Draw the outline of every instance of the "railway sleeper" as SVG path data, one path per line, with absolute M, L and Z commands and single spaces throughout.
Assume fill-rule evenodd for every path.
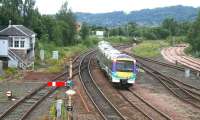
M 169 87 L 169 89 L 174 90 L 182 90 L 179 88 Z
M 43 96 L 47 93 L 38 93 L 39 96 Z
M 39 100 L 41 98 L 39 97 L 32 97 L 31 99 L 35 100 Z

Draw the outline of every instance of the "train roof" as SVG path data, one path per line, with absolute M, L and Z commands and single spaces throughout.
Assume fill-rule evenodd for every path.
M 101 52 L 109 59 L 114 60 L 115 59 L 116 60 L 120 59 L 120 60 L 124 59 L 125 60 L 134 60 L 134 58 L 126 54 L 122 53 L 110 45 L 110 43 L 106 41 L 102 41 L 98 43 L 98 47 Z

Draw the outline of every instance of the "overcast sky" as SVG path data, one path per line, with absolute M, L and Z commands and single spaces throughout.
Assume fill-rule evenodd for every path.
M 144 9 L 149 8 L 153 8 L 169 6 L 180 5 L 191 6 L 195 7 L 199 7 L 200 5 L 200 0 L 68 0 L 69 6 L 72 10 L 74 12 L 83 12 L 96 13 L 100 13 L 116 11 L 122 11 L 127 12 L 127 13 L 131 11 Z M 44 14 L 53 14 L 57 13 L 61 6 L 66 0 L 36 0 L 36 5 L 41 13 Z

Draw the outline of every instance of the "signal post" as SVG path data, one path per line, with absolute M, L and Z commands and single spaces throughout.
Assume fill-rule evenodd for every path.
M 73 118 L 72 113 L 71 113 L 73 109 L 72 102 L 72 97 L 76 92 L 72 89 L 72 85 L 74 85 L 69 83 L 72 83 L 72 71 L 73 73 L 72 69 L 73 65 L 72 67 L 72 60 L 70 57 L 70 63 L 69 67 L 70 65 L 69 70 L 69 78 L 67 82 L 69 85 L 67 85 L 71 88 L 70 89 L 66 91 L 66 93 L 68 97 L 67 106 L 66 105 L 67 109 L 68 115 L 67 113 L 68 117 L 68 120 L 72 120 Z
M 64 103 L 66 103 L 65 105 L 67 112 L 68 119 L 66 120 L 72 120 L 73 118 L 72 113 L 73 109 L 72 100 L 72 96 L 76 94 L 76 93 L 72 88 L 74 84 L 72 80 L 72 61 L 70 58 L 69 73 L 69 77 L 67 81 L 60 81 L 52 82 L 48 82 L 47 85 L 51 87 L 52 86 L 56 87 L 60 87 L 67 86 L 69 88 L 65 93 L 68 97 L 69 98 L 65 100 L 68 100 Z

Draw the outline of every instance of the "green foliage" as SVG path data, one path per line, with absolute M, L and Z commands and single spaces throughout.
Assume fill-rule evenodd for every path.
M 175 35 L 177 31 L 177 27 L 178 25 L 177 21 L 173 18 L 167 18 L 163 21 L 162 25 L 162 29 L 163 28 L 169 31 L 170 35 Z
M 7 25 L 9 20 L 13 20 L 11 21 L 16 24 L 24 22 L 23 21 L 23 20 L 21 16 L 21 15 L 23 8 L 23 1 L 21 0 L 1 0 L 0 3 L 1 3 L 0 10 L 0 25 Z
M 49 66 L 47 70 L 47 71 L 44 72 L 51 73 L 59 73 L 61 70 L 62 72 L 63 66 L 59 65 L 51 65 L 53 66 Z
M 59 22 L 60 25 L 63 26 L 61 32 L 62 30 L 61 34 L 62 32 L 62 41 L 65 47 L 66 46 L 71 44 L 75 44 L 74 43 L 76 32 L 76 21 L 74 16 L 72 12 L 68 7 L 68 3 L 66 1 L 62 6 L 59 12 L 56 16 L 56 18 Z
M 4 76 L 0 76 L 0 81 L 4 80 L 6 78 Z
M 143 29 L 142 36 L 147 39 L 149 40 L 153 40 L 166 39 L 169 35 L 169 31 L 161 27 L 154 27 L 152 28 L 147 28 Z
M 179 36 L 186 36 L 187 35 L 190 28 L 192 24 L 191 22 L 185 22 L 187 21 L 183 22 L 180 22 L 178 23 L 176 35 Z
M 184 43 L 186 42 L 186 36 L 171 36 L 166 39 L 169 44 L 172 45 Z
M 35 25 L 35 23 L 36 25 L 35 20 L 37 21 L 37 15 L 38 11 L 34 9 L 35 4 L 35 0 L 24 0 L 23 9 L 23 21 L 24 19 L 23 23 L 25 26 L 30 27 L 36 27 Z
M 66 109 L 64 105 L 64 102 L 61 107 L 61 120 L 67 120 L 67 113 Z
M 53 102 L 51 106 L 49 111 L 50 119 L 52 120 L 56 119 L 56 109 L 55 102 Z
M 200 11 L 199 14 L 196 20 L 192 25 L 188 33 L 187 38 L 187 42 L 191 45 L 192 49 L 192 52 L 195 56 L 199 56 L 200 58 L 200 46 L 199 48 L 200 44 Z
M 160 55 L 160 52 L 161 48 L 166 47 L 169 45 L 169 44 L 165 42 L 160 40 L 155 40 L 157 41 L 145 41 L 140 44 L 139 44 L 133 49 L 133 53 L 139 56 L 146 57 L 155 57 Z
M 6 75 L 6 76 L 10 76 L 13 75 L 17 73 L 17 69 L 15 68 L 8 68 L 4 70 L 4 71 Z
M 123 36 L 114 36 L 110 37 L 106 40 L 112 43 L 128 43 L 132 42 L 131 39 L 128 38 Z
M 92 46 L 97 45 L 98 41 L 99 42 L 97 38 L 95 37 L 90 37 L 85 40 L 81 41 L 83 45 L 85 45 L 87 47 L 94 47 Z
M 41 63 L 40 57 L 39 54 L 40 54 L 39 52 L 42 48 L 45 52 L 45 59 L 44 63 L 50 65 L 47 69 L 46 72 L 51 73 L 56 73 L 60 72 L 63 68 L 64 61 L 62 60 L 65 58 L 69 58 L 79 54 L 80 53 L 94 46 L 98 43 L 98 39 L 95 37 L 90 37 L 85 40 L 80 41 L 78 44 L 65 47 L 58 46 L 53 42 L 40 42 L 37 44 L 36 55 L 36 68 L 39 67 L 40 67 Z M 52 51 L 56 51 L 55 50 L 59 51 L 59 60 L 53 60 L 52 57 Z M 44 38 L 46 39 L 45 36 Z
M 9 20 L 12 20 L 12 24 L 22 24 L 27 27 L 31 29 L 35 32 L 37 33 L 37 37 L 39 38 L 39 41 L 46 42 L 53 42 L 57 45 L 62 46 L 67 46 L 76 43 L 75 39 L 76 33 L 76 21 L 74 16 L 70 9 L 68 9 L 68 7 L 67 2 L 64 3 L 59 12 L 55 16 L 45 15 L 42 16 L 35 7 L 35 0 L 4 0 L 0 2 L 3 6 L 0 6 L 0 27 L 3 26 L 7 26 Z
M 80 33 L 81 38 L 84 40 L 89 36 L 89 26 L 85 23 L 83 23 L 82 26 Z

